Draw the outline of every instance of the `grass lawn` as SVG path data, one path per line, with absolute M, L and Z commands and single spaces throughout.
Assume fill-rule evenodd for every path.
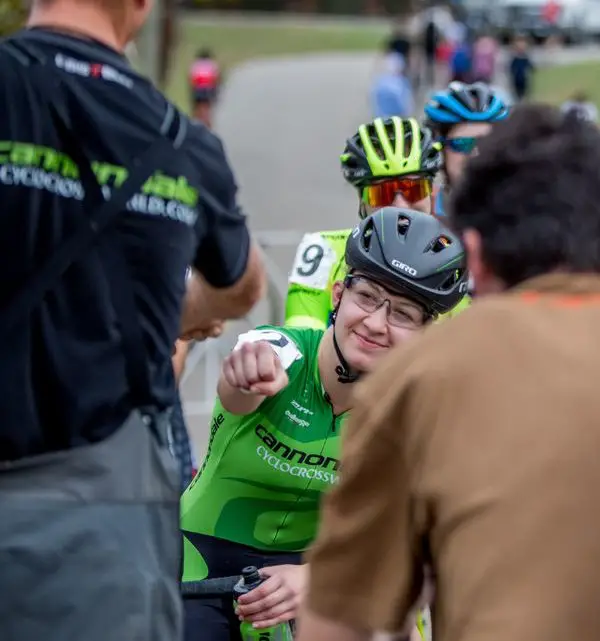
M 584 90 L 589 94 L 591 101 L 600 108 L 600 61 L 593 61 L 561 66 L 542 68 L 537 72 L 534 88 L 534 98 L 540 100 L 554 104 L 560 104 L 578 90 Z
M 183 109 L 188 109 L 187 71 L 197 51 L 204 46 L 212 48 L 225 71 L 251 58 L 328 51 L 348 51 L 375 50 L 381 47 L 382 43 L 389 32 L 387 29 L 370 26 L 361 27 L 321 26 L 255 25 L 251 23 L 246 26 L 234 25 L 201 24 L 197 19 L 181 21 L 179 29 L 179 45 L 173 61 L 173 67 L 167 87 L 167 92 L 170 98 Z

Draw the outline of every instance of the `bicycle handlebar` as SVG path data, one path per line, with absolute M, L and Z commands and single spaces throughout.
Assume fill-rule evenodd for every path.
M 233 594 L 233 589 L 240 576 L 230 576 L 203 580 L 199 581 L 181 582 L 181 593 L 183 597 L 188 599 L 214 597 L 220 597 Z

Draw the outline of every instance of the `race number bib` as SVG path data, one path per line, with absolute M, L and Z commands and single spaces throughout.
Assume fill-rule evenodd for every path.
M 287 370 L 296 360 L 300 360 L 303 356 L 297 346 L 289 337 L 282 333 L 275 330 L 265 329 L 257 329 L 240 335 L 234 349 L 235 350 L 239 349 L 243 344 L 263 341 L 268 342 L 278 357 L 284 369 Z
M 297 250 L 293 267 L 289 278 L 289 282 L 316 289 L 326 290 L 328 286 L 332 270 L 336 262 L 335 252 L 325 238 L 319 233 L 311 233 L 304 236 Z

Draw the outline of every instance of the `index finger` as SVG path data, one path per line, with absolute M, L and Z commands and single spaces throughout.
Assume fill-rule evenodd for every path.
M 266 382 L 275 380 L 276 372 L 276 364 L 275 359 L 279 359 L 278 358 L 272 348 L 266 343 L 261 343 L 257 355 L 257 367 L 259 380 Z
M 278 590 L 283 584 L 282 580 L 277 574 L 268 579 L 257 588 L 242 596 L 238 600 L 239 604 L 246 606 L 257 603 L 266 598 Z

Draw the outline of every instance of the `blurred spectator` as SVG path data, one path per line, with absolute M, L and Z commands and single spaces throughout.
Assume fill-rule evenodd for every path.
M 406 74 L 406 64 L 404 58 L 396 53 L 389 53 L 384 60 L 384 71 L 376 79 L 371 92 L 372 112 L 374 118 L 380 117 L 385 118 L 396 116 L 405 118 L 414 115 L 414 93 L 411 83 Z
M 464 17 L 464 12 L 461 7 L 456 5 L 451 7 L 452 18 L 446 29 L 446 38 L 449 42 L 451 47 L 450 64 L 450 81 L 470 82 L 471 78 L 472 64 L 472 49 L 468 31 Z
M 453 51 L 450 61 L 450 81 L 458 81 L 468 83 L 471 81 L 472 73 L 472 49 L 468 41 L 465 38 L 463 41 L 456 44 Z
M 566 114 L 571 114 L 581 119 L 596 123 L 598 120 L 598 110 L 596 105 L 590 101 L 588 94 L 584 91 L 578 91 L 567 101 L 562 104 L 561 111 Z
M 391 53 L 396 53 L 403 57 L 408 65 L 411 51 L 411 42 L 405 31 L 405 30 L 401 24 L 396 24 L 387 46 L 387 50 Z
M 448 26 L 446 32 L 446 37 L 455 47 L 463 44 L 468 40 L 468 30 L 466 25 L 461 16 L 458 8 L 453 7 L 452 16 L 452 20 Z
M 189 74 L 189 82 L 191 91 L 193 106 L 193 117 L 202 122 L 208 127 L 212 127 L 212 113 L 213 107 L 217 99 L 221 83 L 221 74 L 219 66 L 211 50 L 205 49 L 199 52 L 191 66 Z
M 422 40 L 423 52 L 426 65 L 426 75 L 425 80 L 427 85 L 430 87 L 434 86 L 435 80 L 436 54 L 440 40 L 440 35 L 434 19 L 434 15 L 433 10 L 430 10 L 426 21 Z
M 499 49 L 499 44 L 495 38 L 489 34 L 483 33 L 476 40 L 473 46 L 472 77 L 473 81 L 480 81 L 489 84 L 493 83 L 495 74 Z
M 221 78 L 220 68 L 211 49 L 205 48 L 198 52 L 190 68 L 189 77 L 190 86 L 194 95 L 204 97 L 208 92 L 212 95 L 216 95 L 220 86 Z
M 436 57 L 436 62 L 446 67 L 450 64 L 450 60 L 453 54 L 453 45 L 449 41 L 445 40 L 441 40 L 437 48 Z
M 395 54 L 403 58 L 405 65 L 404 73 L 410 80 L 414 87 L 417 87 L 420 80 L 419 76 L 420 74 L 420 62 L 414 52 L 413 41 L 406 26 L 403 21 L 397 21 L 391 36 L 386 45 L 386 54 Z
M 528 42 L 526 38 L 521 36 L 515 39 L 513 47 L 513 54 L 510 61 L 509 68 L 509 76 L 512 89 L 517 101 L 521 101 L 529 96 L 532 82 L 532 76 L 535 69 L 528 52 Z

